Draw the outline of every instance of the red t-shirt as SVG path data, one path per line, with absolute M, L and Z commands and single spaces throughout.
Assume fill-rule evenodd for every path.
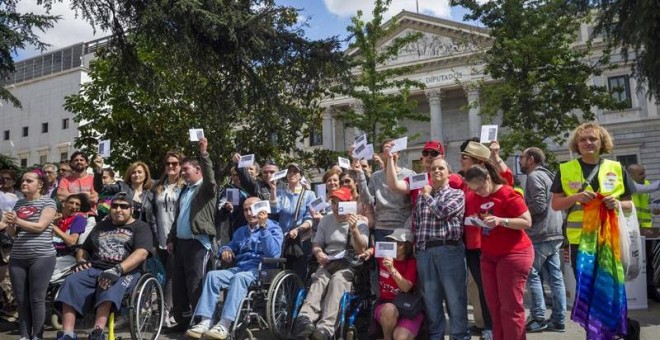
M 481 228 L 473 226 L 464 226 L 464 236 L 466 247 L 466 249 L 477 249 L 481 248 Z M 474 192 L 470 190 L 466 183 L 461 179 L 461 184 L 460 188 L 464 191 L 465 197 L 465 212 L 464 216 L 470 216 L 479 213 L 479 205 L 475 201 L 475 196 L 477 196 Z M 501 172 L 500 176 L 507 181 L 510 186 L 513 186 L 513 175 L 509 168 L 505 172 Z
M 378 258 L 377 260 L 379 271 L 379 275 L 380 299 L 388 301 L 392 301 L 401 291 L 396 283 L 387 270 L 382 264 L 382 258 Z M 402 261 L 393 260 L 394 267 L 402 276 L 404 278 L 412 283 L 413 287 L 416 287 L 417 275 L 417 267 L 415 258 L 409 258 Z
M 493 215 L 502 218 L 513 218 L 518 217 L 528 210 L 522 197 L 510 186 L 505 185 L 488 197 L 482 197 L 478 195 L 474 194 L 473 206 L 469 209 L 476 209 L 480 215 L 487 214 Z M 515 230 L 499 225 L 490 230 L 483 229 L 481 236 L 481 247 L 482 253 L 493 256 L 499 256 L 514 252 L 520 251 L 532 246 L 531 240 L 523 230 Z
M 58 191 L 62 191 L 66 190 L 70 194 L 75 194 L 80 193 L 87 194 L 89 199 L 90 194 L 95 192 L 93 182 L 94 176 L 88 175 L 82 178 L 79 178 L 71 176 L 60 179 Z M 90 214 L 92 215 L 96 215 L 96 209 L 97 201 L 89 201 L 91 207 Z

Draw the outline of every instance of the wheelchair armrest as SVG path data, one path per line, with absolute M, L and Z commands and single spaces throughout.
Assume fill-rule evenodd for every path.
M 267 265 L 285 263 L 287 259 L 283 258 L 279 258 L 265 257 L 261 257 L 260 260 L 261 264 Z

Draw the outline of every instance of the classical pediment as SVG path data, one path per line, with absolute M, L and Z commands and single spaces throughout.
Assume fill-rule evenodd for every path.
M 406 36 L 411 33 L 420 32 L 423 36 L 418 40 L 404 47 L 398 57 L 388 61 L 384 66 L 393 66 L 439 60 L 467 55 L 486 49 L 490 44 L 490 40 L 487 30 L 479 27 L 420 14 L 403 11 L 389 21 L 385 26 L 396 20 L 398 28 L 391 37 L 384 39 L 379 48 L 383 49 L 392 44 L 395 39 Z M 359 50 L 355 49 L 347 52 L 351 55 L 359 55 Z

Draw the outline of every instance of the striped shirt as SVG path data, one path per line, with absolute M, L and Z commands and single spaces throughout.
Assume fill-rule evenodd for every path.
M 465 203 L 465 197 L 463 191 L 458 189 L 454 189 L 446 185 L 427 197 L 422 195 L 418 197 L 413 214 L 415 245 L 417 250 L 424 250 L 426 246 L 426 242 L 432 240 L 452 240 L 456 241 L 461 240 L 463 233 L 463 222 Z
M 49 221 L 48 227 L 40 233 L 36 233 L 28 232 L 19 227 L 15 236 L 10 257 L 17 259 L 28 259 L 55 256 L 56 252 L 52 242 L 52 228 Z M 17 202 L 14 208 L 18 218 L 34 223 L 38 222 L 42 212 L 48 208 L 56 210 L 56 204 L 54 200 L 49 197 L 43 196 L 41 198 L 29 201 L 22 199 Z

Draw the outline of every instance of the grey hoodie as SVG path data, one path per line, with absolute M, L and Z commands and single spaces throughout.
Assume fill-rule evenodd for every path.
M 551 207 L 552 192 L 550 191 L 554 177 L 554 173 L 542 166 L 538 166 L 527 175 L 525 194 L 525 202 L 531 215 L 532 221 L 532 227 L 526 231 L 531 239 L 533 243 L 537 243 L 563 239 L 562 230 L 563 216 L 561 211 L 554 211 Z

